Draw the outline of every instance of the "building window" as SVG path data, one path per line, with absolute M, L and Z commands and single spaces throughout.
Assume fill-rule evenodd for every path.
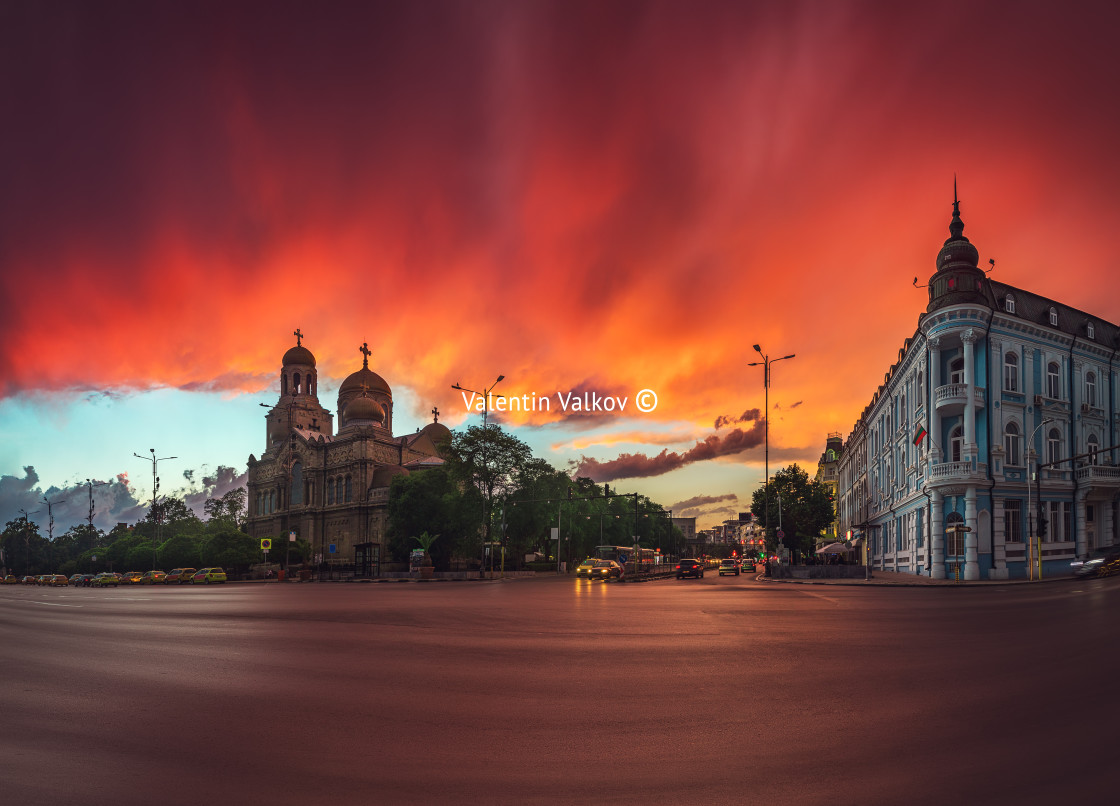
M 1047 447 L 1047 463 L 1056 463 L 1060 457 L 1061 441 L 1059 429 L 1053 428 L 1048 432 Z
M 1013 422 L 1009 422 L 1006 427 L 1004 436 L 1005 440 L 1005 464 L 1011 466 L 1021 466 L 1020 441 L 1020 434 L 1018 425 Z
M 963 358 L 957 357 L 950 364 L 950 384 L 960 384 L 964 383 L 964 363 Z
M 1099 443 L 1096 435 L 1089 435 L 1087 442 L 1087 453 L 1089 454 L 1088 459 L 1090 465 L 1097 465 L 1099 458 L 1098 454 L 1099 448 Z
M 300 394 L 301 384 L 301 376 L 298 372 L 294 374 L 293 383 L 293 394 L 298 396 Z
M 342 477 L 338 477 L 336 480 L 336 503 L 340 504 L 344 502 L 344 481 Z
M 1058 364 L 1054 361 L 1047 364 L 1047 396 L 1052 399 L 1061 399 L 1060 373 Z
M 1007 294 L 1005 298 L 1005 311 L 1008 313 L 1015 313 L 1015 302 L 1014 298 L 1011 294 Z
M 326 495 L 327 499 L 326 501 L 327 505 L 333 505 L 335 502 L 335 495 L 334 480 L 328 478 L 326 481 Z
M 348 475 L 345 480 L 345 499 L 346 503 L 352 503 L 352 478 Z
M 1050 307 L 1049 312 L 1049 321 L 1051 326 L 1058 326 L 1058 314 L 1055 307 Z
M 1003 501 L 1004 521 L 1004 536 L 1005 542 L 1012 543 L 1017 543 L 1022 542 L 1022 502 L 1019 500 L 1012 500 L 1008 499 Z
M 291 472 L 291 485 L 290 494 L 292 506 L 300 506 L 303 502 L 303 489 L 302 466 L 298 461 L 293 464 Z
M 1095 339 L 1095 330 L 1093 322 L 1089 322 L 1086 327 L 1087 335 L 1088 339 Z
M 1018 355 L 1014 352 L 1009 352 L 1005 355 L 1004 366 L 1004 391 L 1019 392 L 1018 376 L 1019 372 L 1018 361 Z
M 963 436 L 961 427 L 958 425 L 952 431 L 950 439 L 950 462 L 962 462 Z
M 1086 374 L 1085 389 L 1085 402 L 1092 407 L 1096 407 L 1097 403 L 1096 386 L 1096 377 L 1094 372 L 1090 372 Z

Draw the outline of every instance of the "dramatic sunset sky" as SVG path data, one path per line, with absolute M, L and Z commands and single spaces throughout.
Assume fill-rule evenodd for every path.
M 318 361 L 321 403 L 334 410 L 338 386 L 371 347 L 370 366 L 393 386 L 397 433 L 415 431 L 436 405 L 451 428 L 477 422 L 451 384 L 480 389 L 505 375 L 496 392 L 552 397 L 552 412 L 498 417 L 554 465 L 642 492 L 707 526 L 744 509 L 763 476 L 763 378 L 752 343 L 778 358 L 770 392 L 770 469 L 795 461 L 813 472 L 828 432 L 847 434 L 924 310 L 935 255 L 947 236 L 956 174 L 966 234 L 997 278 L 1120 323 L 1120 242 L 1120 12 L 1101 2 L 611 2 L 69 2 L 0 0 L 0 525 L 27 510 L 46 533 L 44 496 L 57 501 L 55 533 L 86 516 L 85 479 L 113 483 L 95 489 L 99 526 L 141 518 L 152 490 L 150 448 L 160 457 L 161 491 L 201 498 L 242 482 L 247 456 L 265 448 L 264 409 L 277 399 L 280 359 L 299 327 Z M 557 411 L 555 395 L 572 391 L 628 397 L 627 411 L 575 417 Z M 644 388 L 659 395 L 654 412 L 638 413 L 633 396 Z

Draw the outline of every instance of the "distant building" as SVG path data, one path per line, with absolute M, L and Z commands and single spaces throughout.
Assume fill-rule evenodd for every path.
M 672 524 L 681 532 L 685 542 L 691 542 L 695 540 L 696 534 L 696 518 L 672 517 L 671 520 Z
M 1029 291 L 992 280 L 979 266 L 979 252 L 963 234 L 964 225 L 955 199 L 949 237 L 939 251 L 929 284 L 929 305 L 846 440 L 839 464 L 840 531 L 850 529 L 867 537 L 872 563 L 881 568 L 944 578 L 959 571 L 965 579 L 1006 579 L 1027 576 L 1028 542 L 1043 518 L 1047 530 L 1039 548 L 1044 574 L 1068 573 L 1070 560 L 1117 541 L 1117 500 L 1120 495 L 1120 468 L 1116 467 L 1118 432 L 1117 376 L 1120 371 L 1120 328 L 1100 318 Z M 1031 462 L 1043 463 L 1037 486 L 1028 488 Z M 960 525 L 972 530 L 954 535 L 947 527 Z
M 839 462 L 843 449 L 843 435 L 839 433 L 831 433 L 827 435 L 825 450 L 818 461 L 815 480 L 827 487 L 832 496 L 833 502 L 833 522 L 826 527 L 824 535 L 826 542 L 834 542 L 840 536 L 839 527 L 838 489 L 839 467 Z
M 282 542 L 289 532 L 311 543 L 314 552 L 327 562 L 357 563 L 371 570 L 381 561 L 385 540 L 390 483 L 395 476 L 443 464 L 438 448 L 452 433 L 437 420 L 411 435 L 393 436 L 393 393 L 385 380 L 368 368 L 369 347 L 362 345 L 363 366 L 344 381 L 338 392 L 339 429 L 334 434 L 332 414 L 318 403 L 316 359 L 302 344 L 302 334 L 296 330 L 297 342 L 282 358 L 279 400 L 266 416 L 266 448 L 260 459 L 251 455 L 248 460 L 248 533 L 254 537 L 279 537 Z M 283 556 L 283 542 L 273 547 L 274 557 Z

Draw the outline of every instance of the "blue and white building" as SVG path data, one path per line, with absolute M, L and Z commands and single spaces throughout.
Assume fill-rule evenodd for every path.
M 846 440 L 839 463 L 838 498 L 840 529 L 864 537 L 873 567 L 945 578 L 959 573 L 965 580 L 1027 577 L 1029 554 L 1040 560 L 1043 576 L 1069 572 L 1069 563 L 1093 549 L 1117 543 L 1120 467 L 1116 466 L 1120 408 L 1117 404 L 1117 375 L 1120 370 L 1120 327 L 1034 293 L 994 281 L 979 266 L 979 253 L 964 235 L 958 200 L 954 202 L 949 238 L 938 253 L 926 310 Z M 1041 465 L 1036 484 L 1028 484 L 1029 470 Z M 956 533 L 952 526 L 967 526 L 971 531 Z

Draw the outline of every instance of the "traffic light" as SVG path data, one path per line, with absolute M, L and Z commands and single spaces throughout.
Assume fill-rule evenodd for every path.
M 1042 538 L 1047 536 L 1047 520 L 1044 516 L 1040 514 L 1038 521 L 1038 536 Z
M 572 500 L 573 498 L 573 492 L 572 488 L 569 487 L 567 491 L 568 495 L 568 500 Z

